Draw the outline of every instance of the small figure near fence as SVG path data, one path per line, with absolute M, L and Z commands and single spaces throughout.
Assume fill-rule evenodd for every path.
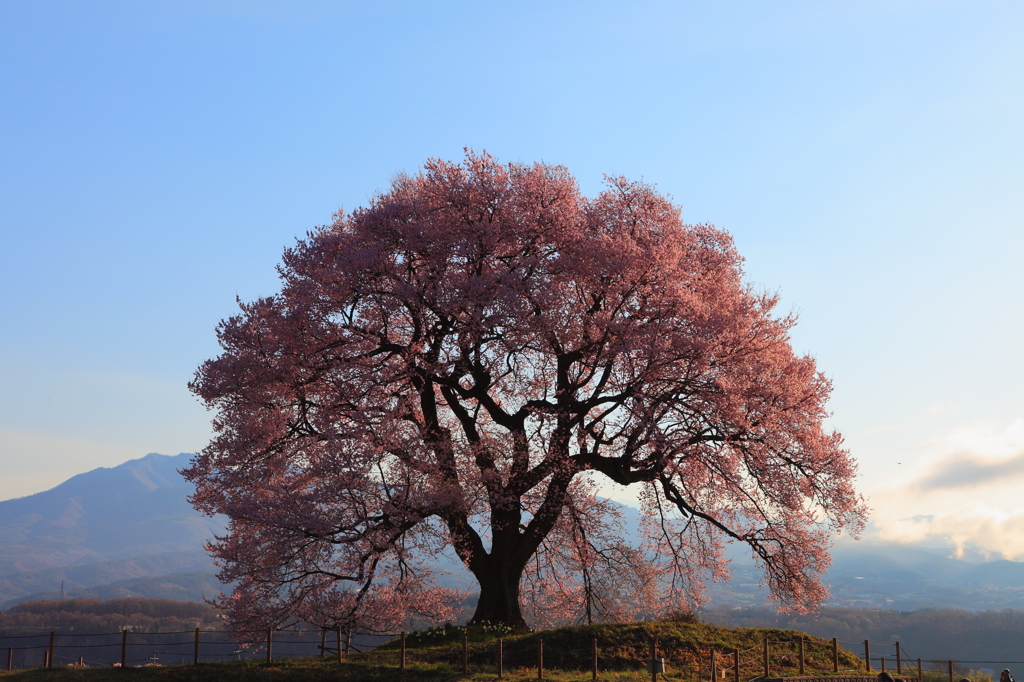
M 1010 672 L 1009 669 L 1003 669 L 1000 675 L 1000 682 L 1015 682 L 1015 681 Z
M 891 674 L 883 670 L 883 671 L 878 674 L 876 678 L 879 682 L 895 682 Z

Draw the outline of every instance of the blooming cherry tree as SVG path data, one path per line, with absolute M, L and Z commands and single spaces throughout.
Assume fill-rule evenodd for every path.
M 432 559 L 451 547 L 480 584 L 475 620 L 519 625 L 585 617 L 619 619 L 694 604 L 708 579 L 725 577 L 724 542 L 744 542 L 764 572 L 765 584 L 784 607 L 807 610 L 822 600 L 831 537 L 844 528 L 858 533 L 867 512 L 853 485 L 856 468 L 839 435 L 823 428 L 830 385 L 811 358 L 794 355 L 788 336 L 795 319 L 773 313 L 778 298 L 743 283 L 742 261 L 727 233 L 708 225 L 684 225 L 678 208 L 649 186 L 612 177 L 598 197 L 584 197 L 566 168 L 505 163 L 469 152 L 462 163 L 432 160 L 416 175 L 399 177 L 367 207 L 337 217 L 284 253 L 279 294 L 247 304 L 217 329 L 223 354 L 201 365 L 191 388 L 215 413 L 215 438 L 184 473 L 196 486 L 195 507 L 230 518 L 229 531 L 210 546 L 234 592 L 222 602 L 238 623 L 254 629 L 297 619 L 330 627 L 389 630 L 413 613 L 436 619 L 451 618 L 462 594 L 435 586 Z M 600 485 L 636 487 L 642 506 L 641 536 L 625 540 L 615 507 L 596 496 Z

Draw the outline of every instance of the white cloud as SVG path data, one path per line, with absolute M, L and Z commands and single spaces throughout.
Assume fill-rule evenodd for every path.
M 928 445 L 915 464 L 908 456 L 905 464 L 892 467 L 899 474 L 868 491 L 872 508 L 872 534 L 883 540 L 902 542 L 939 542 L 953 545 L 959 551 L 979 551 L 994 558 L 1024 559 L 1024 420 L 1018 419 L 1000 430 L 988 425 L 971 425 L 959 427 Z
M 987 458 L 968 451 L 957 452 L 934 465 L 929 473 L 918 479 L 913 484 L 918 490 L 927 491 L 933 490 L 975 488 L 995 483 L 1002 487 L 1013 482 L 1024 480 L 1024 449 L 1011 457 L 1000 459 Z

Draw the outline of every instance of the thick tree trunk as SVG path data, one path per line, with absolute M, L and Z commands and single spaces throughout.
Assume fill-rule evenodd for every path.
M 527 628 L 520 606 L 520 584 L 525 567 L 536 552 L 541 541 L 551 530 L 565 503 L 565 493 L 572 475 L 560 471 L 549 483 L 545 501 L 526 532 L 521 533 L 521 500 L 510 505 L 498 495 L 491 502 L 491 550 L 488 554 L 479 541 L 468 564 L 480 584 L 480 597 L 471 623 L 500 623 L 519 628 Z
M 490 562 L 495 570 L 483 571 L 476 575 L 480 586 L 480 597 L 471 623 L 501 623 L 524 628 L 526 624 L 521 612 L 519 600 L 519 586 L 523 568 L 516 568 L 507 564 L 495 566 Z

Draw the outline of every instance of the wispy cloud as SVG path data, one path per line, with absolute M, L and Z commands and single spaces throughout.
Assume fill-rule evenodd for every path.
M 870 534 L 880 539 L 897 542 L 932 542 L 990 556 L 1021 560 L 1024 556 L 1024 420 L 1018 419 L 1000 429 L 993 429 L 990 425 L 962 426 L 933 441 L 919 453 L 915 463 L 910 457 L 902 477 L 868 491 L 874 510 Z
M 1024 479 L 1024 449 L 1008 458 L 1000 459 L 990 459 L 973 452 L 960 451 L 938 462 L 924 475 L 913 482 L 910 487 L 922 491 L 946 489 L 957 489 L 972 488 L 992 483 L 1009 484 Z
M 970 555 L 988 560 L 1002 558 L 1020 561 L 1024 559 L 1024 511 L 1002 516 L 997 510 L 979 505 L 966 505 L 952 510 L 945 514 L 896 519 L 885 519 L 871 526 L 864 538 L 905 543 L 918 543 L 939 547 L 951 547 L 953 557 Z

